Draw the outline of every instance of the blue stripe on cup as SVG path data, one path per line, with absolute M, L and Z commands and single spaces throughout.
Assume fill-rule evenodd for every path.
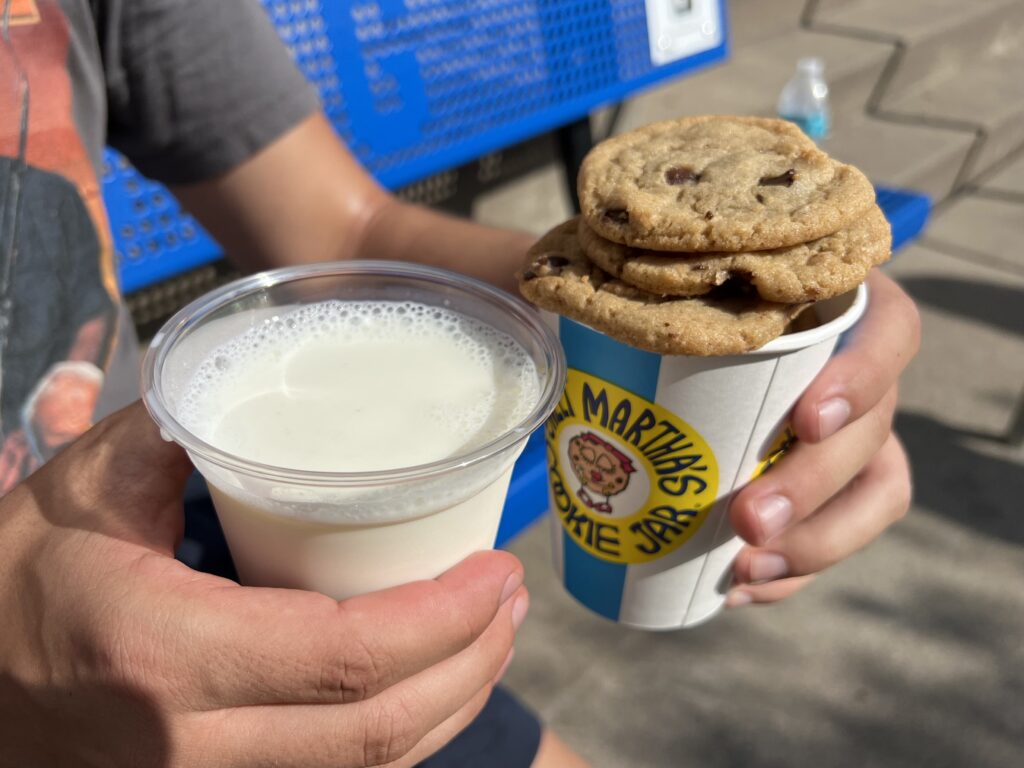
M 569 367 L 597 377 L 653 402 L 655 398 L 662 356 L 633 348 L 592 330 L 563 316 L 559 320 L 559 334 Z M 627 565 L 613 563 L 594 557 L 577 544 L 567 532 L 563 531 L 563 570 L 565 588 L 579 601 L 595 612 L 613 621 L 618 619 L 627 570 Z

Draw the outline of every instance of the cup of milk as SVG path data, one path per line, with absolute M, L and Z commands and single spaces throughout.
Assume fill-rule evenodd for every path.
M 453 272 L 398 262 L 352 261 L 278 269 L 241 279 L 199 298 L 172 317 L 150 343 L 143 370 L 144 401 L 165 437 L 182 445 L 206 480 L 241 581 L 248 585 L 309 589 L 338 599 L 437 576 L 473 552 L 493 547 L 513 465 L 531 433 L 544 423 L 561 396 L 567 372 L 559 340 L 531 307 L 509 294 Z

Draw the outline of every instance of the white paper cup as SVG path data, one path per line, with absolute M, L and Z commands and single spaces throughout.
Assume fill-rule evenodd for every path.
M 751 353 L 723 357 L 664 356 L 632 348 L 568 318 L 554 316 L 569 368 L 565 394 L 546 425 L 551 496 L 554 562 L 567 591 L 590 610 L 619 623 L 654 631 L 692 626 L 710 618 L 723 608 L 733 561 L 742 544 L 729 525 L 727 507 L 734 492 L 767 469 L 794 441 L 786 420 L 795 402 L 828 361 L 841 335 L 860 319 L 867 305 L 867 288 L 862 286 L 856 291 L 815 305 L 819 325 L 809 330 L 784 336 Z
M 474 552 L 493 547 L 514 462 L 532 432 L 544 423 L 564 386 L 564 360 L 558 341 L 530 306 L 500 290 L 447 271 L 398 262 L 354 261 L 283 269 L 255 275 L 223 287 L 195 301 L 175 315 L 153 339 L 144 364 L 144 401 L 166 437 L 182 445 L 206 480 L 241 581 L 249 585 L 311 589 L 338 599 L 436 576 Z M 531 356 L 540 378 L 538 402 L 524 419 L 488 443 L 430 464 L 369 472 L 327 472 L 270 466 L 230 454 L 198 436 L 179 419 L 179 405 L 196 368 L 214 349 L 252 328 L 284 321 L 288 313 L 304 305 L 327 301 L 410 301 L 452 310 L 486 324 L 516 341 Z

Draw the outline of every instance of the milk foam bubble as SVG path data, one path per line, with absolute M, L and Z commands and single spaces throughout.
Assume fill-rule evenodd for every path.
M 538 371 L 528 353 L 511 338 L 485 324 L 445 308 L 413 302 L 329 301 L 280 311 L 212 350 L 197 368 L 178 402 L 178 419 L 194 434 L 217 448 L 244 459 L 283 468 L 328 472 L 363 472 L 421 465 L 464 454 L 489 443 L 521 422 L 536 405 L 540 395 Z

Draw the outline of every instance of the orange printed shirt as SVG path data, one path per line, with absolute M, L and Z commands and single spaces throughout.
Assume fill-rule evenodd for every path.
M 100 417 L 138 397 L 137 345 L 121 301 L 99 174 L 105 142 L 120 148 L 145 174 L 166 183 L 189 183 L 216 176 L 242 163 L 316 108 L 316 99 L 281 44 L 259 3 L 247 0 L 0 0 L 0 495 L 88 429 Z

